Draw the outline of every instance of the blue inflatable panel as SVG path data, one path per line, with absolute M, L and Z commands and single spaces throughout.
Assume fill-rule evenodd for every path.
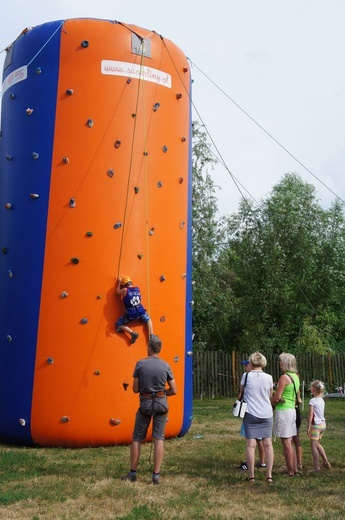
M 46 175 L 51 169 L 56 103 L 56 88 L 59 70 L 57 66 L 52 67 L 52 55 L 59 56 L 61 21 L 36 27 L 34 31 L 23 32 L 8 51 L 3 74 L 2 128 L 7 129 L 2 132 L 0 143 L 0 196 L 1 200 L 0 239 L 2 250 L 0 265 L 0 279 L 4 286 L 0 293 L 0 306 L 3 314 L 0 323 L 0 365 L 3 371 L 0 380 L 1 423 L 2 439 L 7 442 L 26 445 L 32 444 L 30 428 L 22 428 L 23 422 L 29 423 L 31 413 L 33 380 L 36 352 L 37 328 L 39 312 L 46 228 L 49 195 L 50 177 Z M 27 291 L 20 291 L 25 284 Z M 53 63 L 60 63 L 57 57 Z

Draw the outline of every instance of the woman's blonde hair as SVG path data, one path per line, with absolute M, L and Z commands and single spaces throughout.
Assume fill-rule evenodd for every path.
M 282 363 L 281 367 L 283 371 L 296 372 L 297 372 L 297 370 L 296 359 L 294 355 L 287 353 L 283 353 L 279 355 L 279 359 Z
M 249 358 L 250 364 L 254 367 L 264 367 L 267 365 L 267 361 L 265 356 L 259 352 L 257 351 L 252 354 L 251 354 Z
M 317 391 L 318 395 L 323 395 L 325 390 L 325 386 L 323 382 L 319 380 L 315 380 L 310 383 L 310 388 L 312 387 Z

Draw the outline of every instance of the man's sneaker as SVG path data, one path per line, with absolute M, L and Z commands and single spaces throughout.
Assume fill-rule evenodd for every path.
M 262 463 L 262 465 L 260 462 L 256 464 L 256 467 L 259 468 L 266 468 L 266 463 Z
M 134 344 L 138 338 L 139 336 L 139 334 L 134 332 L 132 332 L 131 335 L 131 344 Z
M 135 482 L 137 481 L 137 477 L 136 475 L 132 475 L 129 473 L 126 475 L 122 476 L 122 480 L 126 481 L 127 480 L 131 482 Z
M 243 461 L 245 462 L 243 462 L 236 468 L 243 470 L 248 470 L 248 467 L 247 462 Z
M 158 485 L 159 483 L 160 474 L 158 473 L 153 472 L 152 475 L 152 484 L 154 485 Z

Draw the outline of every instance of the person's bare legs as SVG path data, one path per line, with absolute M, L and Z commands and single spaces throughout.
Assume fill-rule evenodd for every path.
M 163 460 L 164 452 L 164 441 L 162 440 L 157 439 L 153 438 L 154 446 L 154 465 L 153 472 L 157 474 L 161 473 L 160 472 L 161 466 Z
M 248 480 L 253 480 L 254 478 L 254 472 L 255 456 L 256 440 L 254 439 L 246 439 L 246 458 L 248 469 Z
M 130 452 L 130 468 L 131 470 L 136 471 L 137 469 L 141 451 L 141 443 L 136 441 L 133 441 L 131 445 Z
M 328 468 L 332 467 L 331 466 L 328 460 L 324 449 L 321 444 L 316 440 L 311 440 L 313 439 L 310 440 L 311 444 L 311 448 L 313 460 L 313 470 L 316 472 L 320 471 L 319 461 L 319 457 L 321 457 L 322 458 L 324 467 Z
M 259 456 L 259 464 L 262 465 L 265 463 L 265 449 L 264 445 L 263 440 L 256 440 L 258 448 Z
M 271 481 L 272 479 L 272 471 L 274 460 L 274 452 L 271 438 L 266 438 L 262 440 L 263 447 L 265 452 L 266 468 L 266 477 L 267 481 Z
M 135 343 L 135 342 L 139 335 L 132 330 L 131 328 L 126 325 L 122 325 L 118 327 L 118 330 L 122 332 L 127 332 L 131 337 L 131 343 Z
M 150 338 L 153 333 L 153 326 L 152 321 L 150 318 L 149 320 L 146 324 L 147 326 L 148 336 L 149 340 Z
M 296 436 L 293 436 L 292 441 L 295 447 L 297 462 L 297 470 L 300 469 L 302 469 L 302 448 L 299 437 L 299 433 L 298 432 Z
M 293 476 L 295 472 L 294 467 L 294 451 L 292 447 L 292 439 L 291 437 L 289 438 L 281 438 L 283 449 L 284 455 L 289 476 Z

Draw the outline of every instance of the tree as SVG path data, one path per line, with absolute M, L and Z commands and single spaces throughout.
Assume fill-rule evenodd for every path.
M 229 306 L 231 298 L 230 288 L 226 283 L 226 279 L 219 259 L 222 246 L 222 228 L 219 222 L 217 200 L 215 196 L 215 187 L 209 171 L 214 167 L 216 161 L 210 154 L 210 150 L 206 140 L 206 134 L 198 123 L 193 124 L 193 174 L 192 197 L 192 252 L 193 274 L 193 298 L 194 302 L 193 315 L 194 349 L 199 350 L 224 348 L 221 331 L 224 324 L 224 314 Z
M 236 312 L 230 316 L 229 325 L 232 340 L 245 351 L 258 347 L 277 352 L 284 350 L 295 352 L 302 350 L 324 352 L 343 348 L 345 337 L 344 319 L 342 311 L 345 301 L 343 278 L 345 274 L 345 244 L 343 207 L 336 202 L 330 210 L 323 210 L 316 199 L 314 186 L 304 182 L 295 174 L 287 174 L 273 189 L 271 195 L 256 208 L 247 199 L 241 202 L 238 213 L 229 217 L 227 225 L 228 248 L 225 254 L 232 280 L 231 287 L 236 298 Z

